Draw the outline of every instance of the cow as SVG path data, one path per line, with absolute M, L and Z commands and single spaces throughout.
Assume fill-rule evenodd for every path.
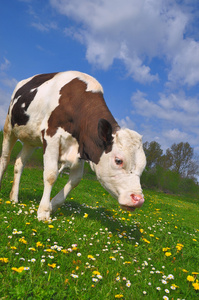
M 102 185 L 112 196 L 116 198 L 122 209 L 133 210 L 142 206 L 144 199 L 140 182 L 140 177 L 146 165 L 146 160 L 142 145 L 142 136 L 134 131 L 120 127 L 108 108 L 103 97 L 103 88 L 97 80 L 89 75 L 76 71 L 62 72 L 36 75 L 18 83 L 12 95 L 11 101 L 5 123 L 3 133 L 2 155 L 0 161 L 0 184 L 9 161 L 12 149 L 16 141 L 20 140 L 24 146 L 17 157 L 14 167 L 14 178 L 10 196 L 12 202 L 17 203 L 20 179 L 25 164 L 35 148 L 43 147 L 43 160 L 44 168 L 43 172 L 44 190 L 37 213 L 38 220 L 48 220 L 51 213 L 56 211 L 64 202 L 70 191 L 77 186 L 83 175 L 84 162 L 88 162 L 95 173 L 97 178 Z M 61 191 L 50 201 L 51 190 L 60 172 L 66 167 L 70 169 L 69 180 Z

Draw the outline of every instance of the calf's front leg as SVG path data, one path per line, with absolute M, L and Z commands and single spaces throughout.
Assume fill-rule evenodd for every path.
M 44 170 L 43 175 L 44 185 L 44 189 L 42 198 L 37 212 L 37 216 L 39 221 L 44 221 L 49 220 L 52 209 L 50 198 L 52 188 L 57 178 L 58 174 L 58 159 L 59 151 L 58 147 L 54 146 L 57 144 L 53 144 L 51 148 L 51 145 L 48 145 L 45 151 L 44 158 Z

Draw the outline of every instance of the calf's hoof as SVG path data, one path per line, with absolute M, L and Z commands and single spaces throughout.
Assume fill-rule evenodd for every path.
M 46 211 L 39 209 L 37 213 L 37 217 L 39 221 L 48 221 L 50 218 L 50 211 Z

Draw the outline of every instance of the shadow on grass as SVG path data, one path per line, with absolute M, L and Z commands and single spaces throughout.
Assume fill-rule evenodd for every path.
M 75 214 L 76 217 L 82 218 L 82 223 L 85 215 L 86 215 L 89 220 L 93 220 L 99 222 L 106 228 L 114 235 L 116 235 L 120 238 L 124 239 L 132 244 L 134 244 L 140 240 L 141 236 L 140 230 L 136 224 L 129 224 L 125 223 L 125 220 L 118 220 L 112 210 L 107 209 L 103 207 L 93 208 L 88 207 L 90 206 L 83 205 L 77 202 L 73 201 L 66 201 L 66 202 L 63 207 L 62 205 L 61 211 L 61 215 L 67 216 L 71 216 Z M 55 212 L 52 217 L 54 216 L 58 217 L 59 216 L 59 212 Z

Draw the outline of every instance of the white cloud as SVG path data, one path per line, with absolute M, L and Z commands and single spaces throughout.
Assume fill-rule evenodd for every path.
M 47 32 L 52 29 L 56 30 L 57 28 L 57 24 L 55 22 L 45 23 L 37 22 L 33 22 L 32 21 L 31 26 L 36 28 L 38 30 L 42 32 Z
M 7 70 L 8 69 L 10 65 L 10 61 L 6 58 L 4 58 L 2 63 L 0 65 L 0 70 L 1 72 Z
M 193 131 L 195 127 L 199 127 L 198 117 L 199 113 L 199 100 L 195 98 L 190 98 L 190 97 L 186 99 L 185 95 L 181 94 L 169 94 L 167 97 L 165 94 L 161 94 L 158 102 L 156 103 L 148 100 L 145 94 L 138 90 L 137 92 L 133 94 L 131 100 L 136 113 L 146 117 L 158 119 L 165 120 L 173 124 L 179 125 L 183 127 L 189 127 L 189 131 Z
M 117 121 L 119 124 L 121 128 L 128 128 L 132 130 L 135 130 L 136 125 L 135 124 L 130 118 L 129 116 L 126 116 L 124 119 L 118 120 Z
M 165 149 L 175 142 L 188 141 L 192 145 L 197 147 L 199 139 L 199 99 L 196 98 L 186 97 L 184 93 L 175 94 L 173 93 L 167 95 L 165 94 L 160 94 L 160 98 L 156 103 L 148 100 L 146 94 L 138 90 L 138 91 L 133 94 L 131 99 L 132 101 L 133 108 L 132 112 L 133 116 L 137 116 L 138 120 L 142 118 L 141 122 L 146 124 L 142 128 L 142 134 L 144 134 L 144 138 L 149 140 L 157 140 L 163 147 Z M 151 126 L 148 128 L 148 124 Z
M 107 1 L 103 0 L 66 0 L 50 0 L 51 5 L 60 13 L 75 21 L 78 25 L 74 30 L 70 30 L 70 34 L 86 45 L 87 50 L 86 57 L 89 62 L 101 68 L 106 69 L 113 63 L 114 59 L 120 59 L 124 64 L 129 74 L 137 81 L 141 83 L 150 83 L 158 80 L 158 75 L 152 73 L 150 66 L 151 61 L 156 57 L 166 60 L 170 67 L 167 79 L 171 82 L 178 82 L 192 86 L 199 82 L 199 42 L 186 36 L 187 28 L 191 28 L 192 23 L 194 19 L 193 14 L 190 9 L 192 1 L 184 2 L 169 0 L 111 0 Z
M 176 143 L 178 143 L 182 141 L 187 141 L 189 139 L 189 135 L 187 133 L 183 132 L 176 128 L 169 130 L 165 132 L 163 132 L 163 137 L 164 137 Z

